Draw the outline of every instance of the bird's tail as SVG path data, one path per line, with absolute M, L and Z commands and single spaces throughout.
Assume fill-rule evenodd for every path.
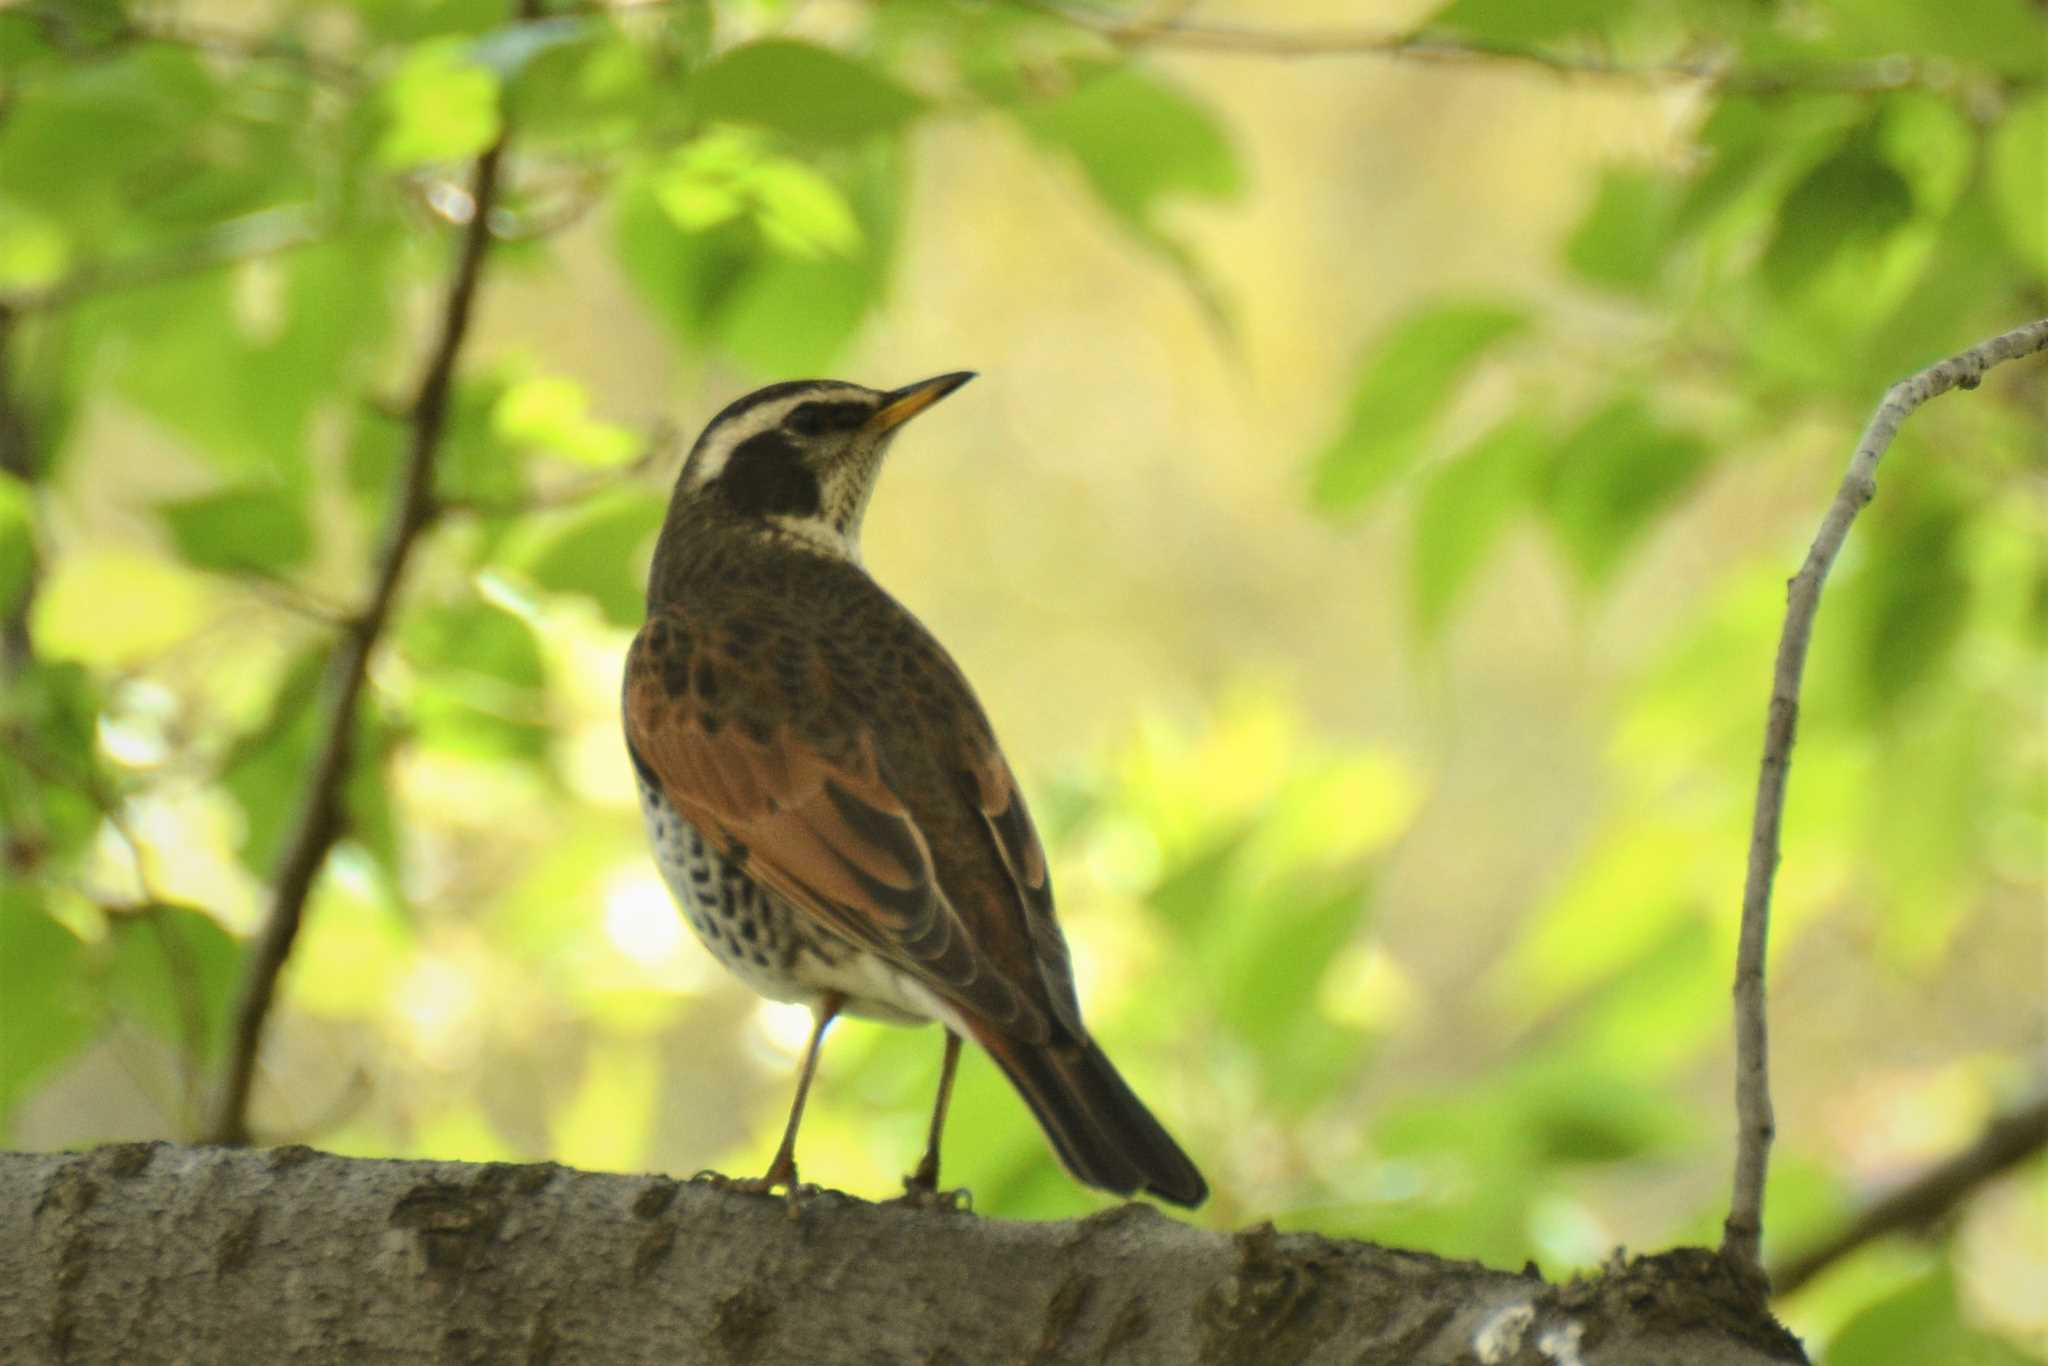
M 1038 1045 L 979 1030 L 977 1038 L 1030 1107 L 1064 1165 L 1080 1182 L 1125 1196 L 1143 1189 L 1165 1200 L 1188 1207 L 1199 1205 L 1208 1195 L 1207 1183 L 1189 1158 L 1133 1092 L 1098 1046 L 1087 1040 Z

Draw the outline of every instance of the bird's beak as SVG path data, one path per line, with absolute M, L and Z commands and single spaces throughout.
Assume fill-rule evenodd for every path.
M 882 434 L 892 430 L 956 390 L 975 377 L 975 372 L 961 371 L 944 374 L 911 384 L 888 393 L 882 406 L 867 420 L 865 426 L 871 433 Z

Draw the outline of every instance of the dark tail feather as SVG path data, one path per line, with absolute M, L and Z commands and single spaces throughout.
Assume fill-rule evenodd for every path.
M 1030 1107 L 1064 1165 L 1083 1183 L 1126 1196 L 1142 1189 L 1168 1201 L 1192 1208 L 1208 1196 L 1206 1182 L 1188 1157 L 1131 1090 L 1102 1051 L 1092 1041 L 1046 1045 L 1027 1044 L 989 1032 L 978 1039 Z

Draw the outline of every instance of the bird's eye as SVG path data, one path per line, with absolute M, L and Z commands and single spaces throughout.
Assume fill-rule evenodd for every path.
M 799 406 L 789 414 L 783 425 L 789 430 L 803 436 L 816 436 L 822 434 L 828 425 L 826 414 L 820 404 L 808 403 Z

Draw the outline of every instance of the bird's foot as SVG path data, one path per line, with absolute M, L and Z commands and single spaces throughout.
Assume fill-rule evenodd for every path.
M 944 1191 L 937 1188 L 935 1181 L 921 1179 L 916 1175 L 904 1177 L 904 1195 L 886 1203 L 903 1205 L 915 1209 L 972 1213 L 972 1192 L 965 1186 Z
M 793 1219 L 799 1216 L 802 1204 L 822 1194 L 819 1186 L 798 1181 L 793 1164 L 785 1171 L 771 1170 L 767 1175 L 746 1178 L 730 1176 L 708 1169 L 696 1173 L 691 1179 L 692 1183 L 705 1184 L 717 1189 L 748 1195 L 771 1195 L 781 1189 L 789 1216 Z

